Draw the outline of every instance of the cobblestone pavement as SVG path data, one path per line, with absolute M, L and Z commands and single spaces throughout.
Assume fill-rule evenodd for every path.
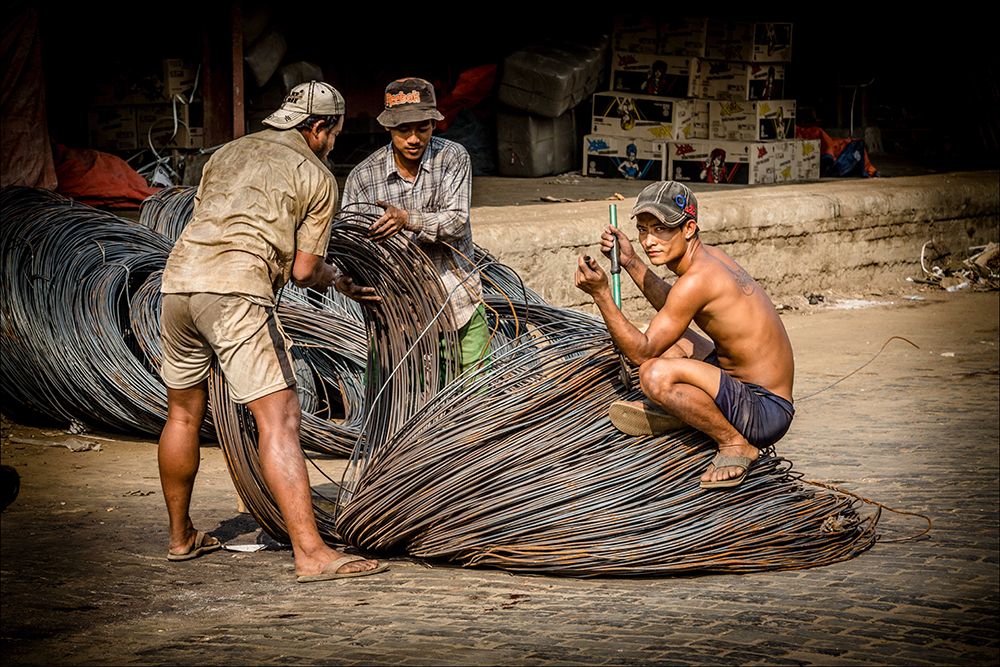
M 855 559 L 825 567 L 774 573 L 634 579 L 569 579 L 457 568 L 397 557 L 383 575 L 307 585 L 294 583 L 290 551 L 275 546 L 253 554 L 220 552 L 185 563 L 165 562 L 165 515 L 156 475 L 155 441 L 108 434 L 99 453 L 16 443 L 11 439 L 60 438 L 51 427 L 4 423 L 3 464 L 14 465 L 23 479 L 20 497 L 2 515 L 2 651 L 4 664 L 290 664 L 332 662 L 343 664 L 645 664 L 996 665 L 998 654 L 998 295 L 934 293 L 923 302 L 785 315 L 797 358 L 797 397 L 820 390 L 870 360 L 891 335 L 905 336 L 921 349 L 894 339 L 874 362 L 846 380 L 797 405 L 797 418 L 778 450 L 811 479 L 833 484 L 894 508 L 929 515 L 934 527 L 921 538 L 892 542 L 924 530 L 924 519 L 882 512 L 880 544 Z M 223 540 L 265 543 L 253 518 L 235 512 L 236 499 L 219 449 L 205 445 L 193 512 L 196 522 Z

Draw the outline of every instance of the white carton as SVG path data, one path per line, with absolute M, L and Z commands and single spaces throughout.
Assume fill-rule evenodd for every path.
M 821 178 L 821 143 L 819 139 L 796 139 L 796 152 L 797 174 L 798 180 L 814 180 Z
M 792 60 L 792 23 L 755 23 L 754 28 L 754 42 L 752 60 L 756 62 L 788 62 Z
M 770 144 L 762 142 L 741 142 L 699 140 L 688 142 L 671 142 L 667 144 L 667 179 L 682 182 L 725 184 L 761 184 L 774 182 L 774 159 Z
M 762 141 L 785 140 L 794 138 L 796 104 L 794 100 L 740 101 L 709 101 L 709 135 L 710 139 L 740 141 Z
M 712 19 L 708 21 L 705 57 L 712 59 L 748 62 L 752 60 L 754 49 L 754 23 L 746 22 Z
M 784 91 L 785 67 L 782 63 L 764 64 L 702 59 L 695 59 L 692 69 L 692 81 L 690 87 L 692 96 L 705 99 L 724 100 L 760 100 L 781 99 Z
M 680 98 L 693 96 L 690 89 L 693 59 L 685 56 L 663 56 L 655 54 L 617 51 L 612 53 L 612 72 L 611 77 L 612 91 Z
M 659 25 L 659 36 L 656 52 L 661 55 L 704 57 L 706 48 L 708 20 L 704 18 L 698 19 L 688 18 L 684 19 L 672 19 Z
M 708 137 L 708 100 L 669 98 L 613 92 L 600 92 L 593 95 L 593 110 L 591 122 L 591 134 L 630 136 L 644 139 L 675 140 Z
M 769 142 L 768 145 L 772 151 L 774 162 L 774 183 L 783 183 L 798 180 L 797 158 L 798 146 L 795 140 Z
M 665 156 L 664 158 L 665 142 L 621 136 L 591 134 L 584 137 L 583 148 L 583 175 L 631 180 L 662 180 L 664 176 Z

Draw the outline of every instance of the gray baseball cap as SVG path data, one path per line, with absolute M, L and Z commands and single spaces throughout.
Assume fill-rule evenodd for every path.
M 639 213 L 648 213 L 656 217 L 669 227 L 681 226 L 688 218 L 698 222 L 698 207 L 697 200 L 694 194 L 686 185 L 673 181 L 661 181 L 645 188 L 639 195 L 633 208 L 631 217 L 635 218 Z
M 391 128 L 405 123 L 418 122 L 429 120 L 443 120 L 444 116 L 436 109 L 436 97 L 432 83 L 423 79 L 411 77 L 394 81 L 387 86 L 385 91 L 384 110 L 377 118 L 378 122 L 384 127 Z
M 265 124 L 278 129 L 291 129 L 311 115 L 332 115 L 343 116 L 346 110 L 346 104 L 342 95 L 330 85 L 324 82 L 311 81 L 295 86 L 286 96 L 280 108 L 262 121 Z

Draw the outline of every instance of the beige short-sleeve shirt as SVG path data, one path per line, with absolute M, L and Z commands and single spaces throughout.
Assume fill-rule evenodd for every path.
M 337 212 L 338 190 L 335 178 L 312 151 L 299 131 L 267 129 L 230 142 L 218 150 L 206 164 L 195 200 L 193 216 L 170 253 L 163 275 L 161 293 L 197 293 L 240 294 L 259 297 L 273 304 L 276 292 L 289 281 L 297 250 L 320 256 L 326 255 L 333 215 Z

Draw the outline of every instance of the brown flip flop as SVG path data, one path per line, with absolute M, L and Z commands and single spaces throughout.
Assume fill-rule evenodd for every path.
M 720 454 L 716 454 L 711 463 L 714 467 L 713 470 L 724 467 L 740 467 L 744 469 L 741 475 L 726 480 L 712 481 L 707 482 L 703 481 L 700 482 L 700 488 L 705 489 L 730 488 L 738 486 L 745 478 L 753 461 L 747 457 L 725 457 Z
M 618 430 L 627 434 L 636 436 L 649 435 L 657 435 L 671 431 L 688 428 L 687 424 L 678 418 L 667 413 L 650 401 L 628 401 L 620 400 L 612 403 L 609 408 L 609 417 L 612 423 Z
M 296 578 L 298 583 L 303 583 L 372 575 L 384 571 L 389 567 L 389 563 L 381 563 L 374 569 L 355 572 L 338 573 L 338 570 L 346 564 L 359 561 L 370 560 L 359 556 L 345 556 L 334 560 L 327 564 L 320 573 L 311 575 L 300 575 Z
M 189 560 L 210 552 L 215 551 L 221 548 L 222 544 L 218 541 L 210 544 L 205 544 L 205 539 L 211 536 L 197 530 L 192 549 L 186 553 L 176 554 L 168 551 L 167 559 L 171 561 L 180 561 Z

